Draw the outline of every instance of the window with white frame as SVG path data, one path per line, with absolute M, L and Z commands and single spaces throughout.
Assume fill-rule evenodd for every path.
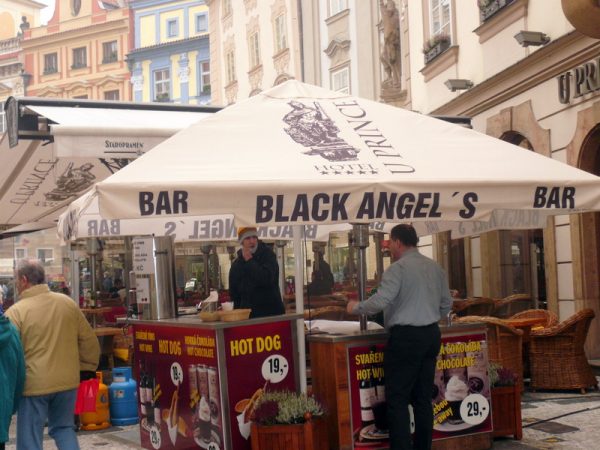
M 37 251 L 37 259 L 44 264 L 53 262 L 54 258 L 54 249 L 52 248 L 38 248 Z
M 72 66 L 73 69 L 85 67 L 87 66 L 87 48 L 85 47 L 79 47 L 72 50 L 73 57 L 73 61 Z
M 348 8 L 348 4 L 347 0 L 329 0 L 329 8 L 330 16 L 332 16 Z
M 349 74 L 349 67 L 345 67 L 332 72 L 331 73 L 331 86 L 333 91 L 349 94 L 350 93 Z
M 167 20 L 167 37 L 171 38 L 179 36 L 178 35 L 178 20 L 176 19 L 169 19 L 171 20 Z
M 205 95 L 210 94 L 211 90 L 210 79 L 210 62 L 207 60 L 199 62 L 200 85 L 199 84 L 200 91 L 200 95 L 204 94 Z
M 208 30 L 208 14 L 206 13 L 203 13 L 196 15 L 196 32 L 199 33 L 207 32 Z
M 44 74 L 49 74 L 58 72 L 57 71 L 57 53 L 55 52 L 53 53 L 45 54 L 44 57 Z
M 260 56 L 260 45 L 259 34 L 260 33 L 256 32 L 250 35 L 248 42 L 249 48 L 249 53 L 250 69 L 251 69 L 257 66 L 261 63 Z
M 154 71 L 153 75 L 155 100 L 160 101 L 165 101 L 169 100 L 170 96 L 170 69 L 167 68 Z
M 275 52 L 277 53 L 287 48 L 286 24 L 285 23 L 285 14 L 282 14 L 276 17 L 274 27 L 275 25 Z
M 18 259 L 16 260 L 27 258 L 27 248 L 15 248 L 15 259 Z
M 227 80 L 228 84 L 233 82 L 236 80 L 235 67 L 235 60 L 234 51 L 232 50 L 226 54 L 226 68 Z
M 117 40 L 108 42 L 104 42 L 102 45 L 103 56 L 102 61 L 104 63 L 116 62 L 118 59 L 118 49 Z
M 451 0 L 430 0 L 430 30 L 431 36 L 440 35 L 444 35 L 451 36 Z

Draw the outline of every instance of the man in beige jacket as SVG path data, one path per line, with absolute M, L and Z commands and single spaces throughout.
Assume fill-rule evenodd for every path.
M 80 371 L 95 371 L 98 365 L 100 349 L 97 337 L 76 303 L 69 297 L 63 294 L 51 292 L 45 282 L 45 270 L 38 260 L 20 260 L 18 264 L 16 285 L 20 300 L 6 311 L 6 315 L 19 331 L 25 353 L 26 371 L 25 390 L 18 410 L 17 431 L 17 450 L 42 450 L 44 421 L 48 420 L 49 433 L 60 450 L 79 450 L 74 427 L 73 416 Z

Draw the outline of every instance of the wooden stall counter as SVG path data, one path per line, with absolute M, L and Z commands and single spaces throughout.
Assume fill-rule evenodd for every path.
M 228 450 L 250 450 L 250 408 L 260 392 L 272 390 L 297 390 L 299 383 L 296 321 L 302 315 L 285 315 L 231 322 L 204 322 L 192 316 L 161 320 L 128 320 L 133 328 L 136 377 L 140 387 L 139 403 L 141 444 L 145 449 L 180 448 L 202 448 Z
M 327 413 L 325 418 L 329 432 L 329 449 L 348 450 L 358 448 L 387 448 L 388 432 L 381 432 L 376 426 L 377 404 L 382 404 L 385 400 L 384 388 L 383 351 L 388 335 L 384 330 L 375 330 L 345 334 L 325 334 L 321 328 L 318 334 L 308 336 L 310 351 L 313 394 L 324 403 Z M 442 328 L 442 346 L 437 362 L 433 404 L 435 416 L 433 448 L 438 450 L 489 449 L 492 444 L 492 435 L 490 386 L 487 377 L 487 351 L 484 327 L 479 324 L 460 325 Z M 451 378 L 453 386 L 462 386 L 465 393 L 469 390 L 472 395 L 464 403 L 477 403 L 479 417 L 462 420 L 456 402 L 450 402 L 445 397 L 446 386 Z

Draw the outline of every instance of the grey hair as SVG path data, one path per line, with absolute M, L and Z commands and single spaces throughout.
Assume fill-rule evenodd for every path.
M 18 278 L 25 276 L 30 284 L 32 285 L 45 284 L 45 272 L 44 268 L 42 264 L 39 260 L 35 259 L 20 259 L 17 264 L 17 274 Z

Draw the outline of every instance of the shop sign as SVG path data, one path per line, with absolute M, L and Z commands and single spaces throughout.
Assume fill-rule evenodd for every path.
M 461 333 L 463 334 L 442 337 L 442 344 L 437 358 L 432 401 L 434 416 L 434 425 L 433 436 L 434 440 L 443 439 L 464 435 L 490 432 L 492 429 L 490 388 L 487 369 L 488 362 L 485 335 L 480 333 Z M 351 424 L 353 448 L 386 448 L 389 443 L 385 401 L 384 344 L 348 346 L 348 364 Z M 414 432 L 414 422 L 412 409 L 409 405 L 411 431 Z
M 557 77 L 559 98 L 560 103 L 565 104 L 570 103 L 571 98 L 577 98 L 589 93 L 600 90 L 600 56 L 593 61 L 588 62 L 564 73 Z
M 280 391 L 285 390 L 296 391 L 297 383 L 294 365 L 294 348 L 292 330 L 292 321 L 283 321 L 272 323 L 233 327 L 224 330 L 224 344 L 228 374 L 227 385 L 228 385 L 229 421 L 231 428 L 231 437 L 232 449 L 239 450 L 251 450 L 250 436 L 251 422 L 248 412 L 253 408 L 252 403 L 265 391 Z
M 142 447 L 150 450 L 178 448 L 183 449 L 201 448 L 215 450 L 224 448 L 224 426 L 223 397 L 220 385 L 221 375 L 218 368 L 216 334 L 214 330 L 136 325 L 134 329 L 134 347 L 138 385 L 138 398 L 140 409 L 140 430 Z

